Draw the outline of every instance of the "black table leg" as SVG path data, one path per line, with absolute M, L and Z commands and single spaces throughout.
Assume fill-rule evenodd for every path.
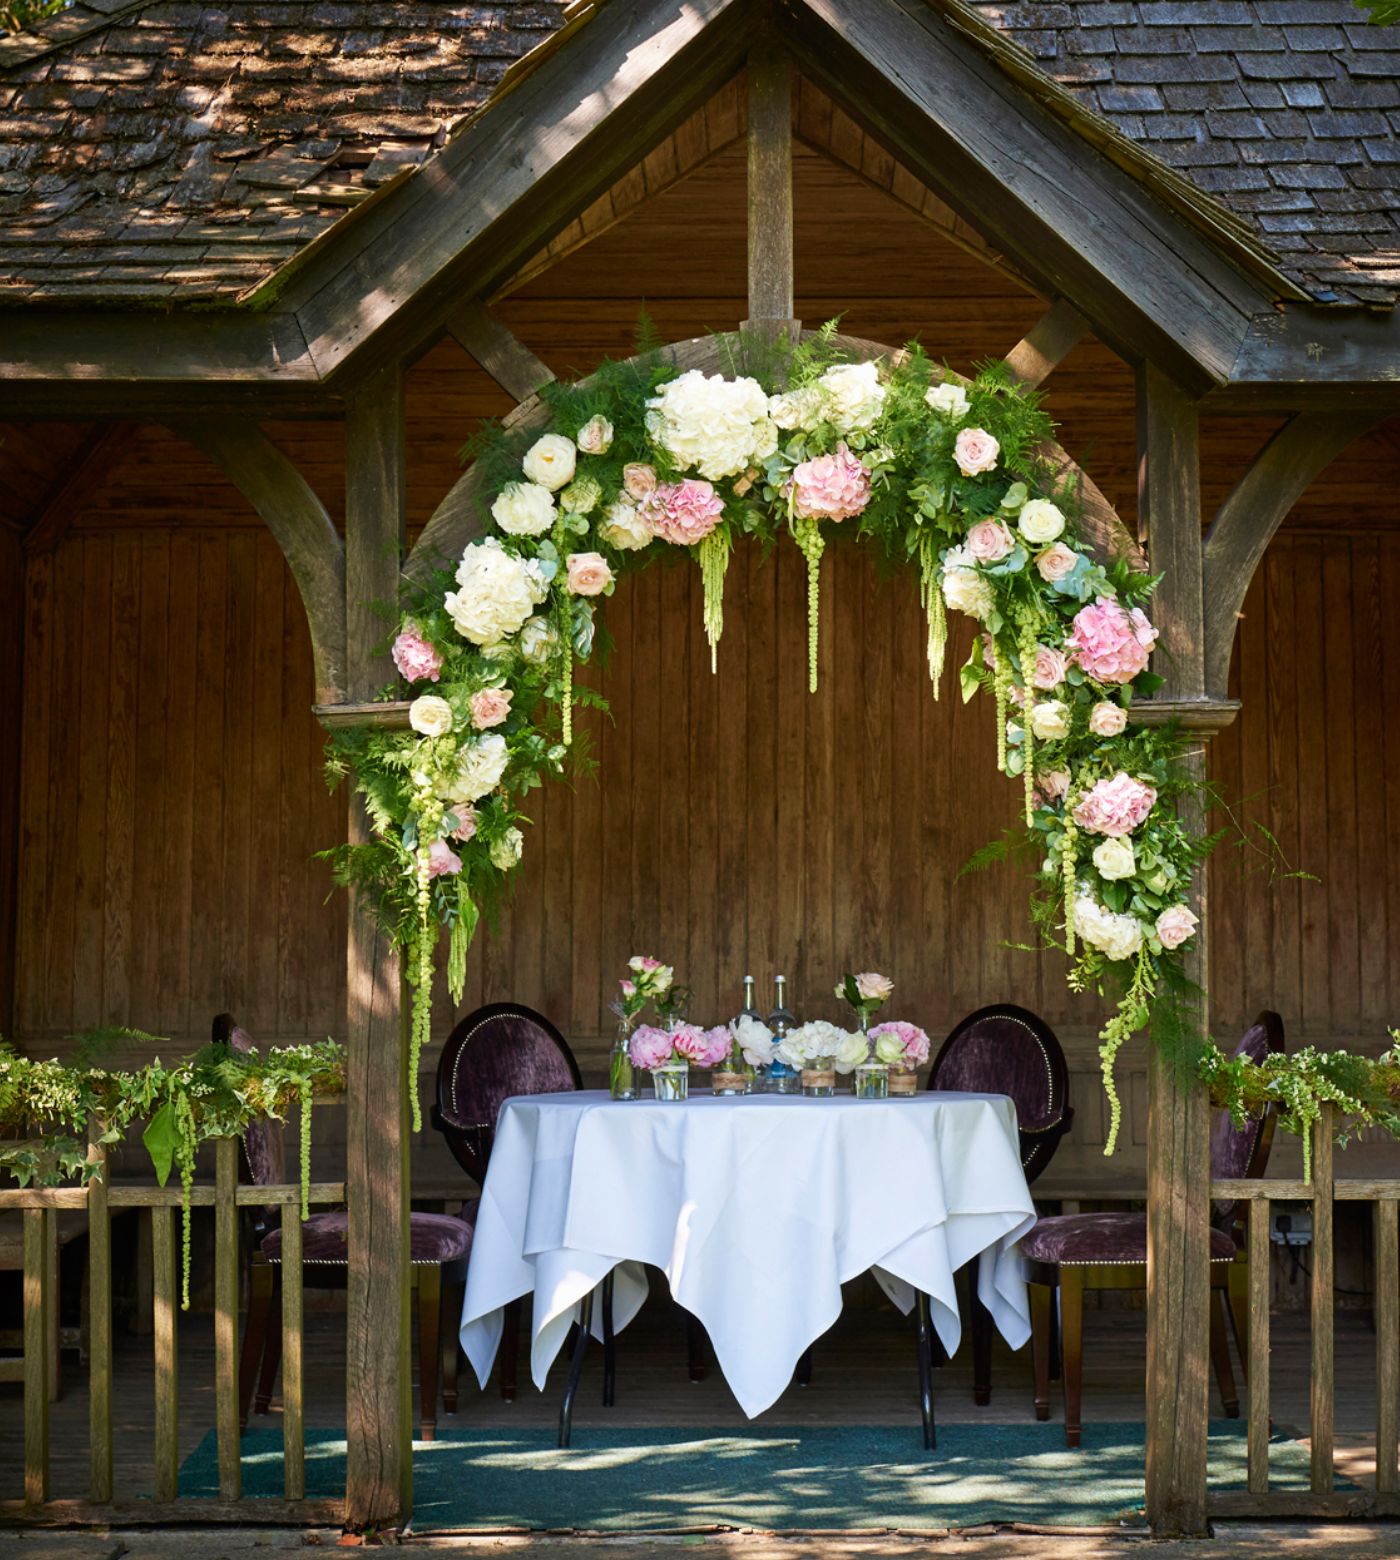
M 604 1355 L 603 1406 L 608 1407 L 615 1406 L 616 1350 L 614 1320 L 614 1271 L 610 1271 L 604 1279 L 602 1286 L 602 1318 Z
M 993 1319 L 980 1297 L 980 1266 L 982 1259 L 979 1255 L 970 1266 L 970 1296 L 974 1389 L 974 1402 L 978 1405 L 989 1405 L 991 1396 L 991 1366 Z
M 916 1295 L 916 1314 L 920 1399 L 925 1450 L 936 1449 L 936 1437 L 932 1380 L 932 1343 L 934 1336 L 931 1321 L 929 1296 L 920 1289 Z
M 810 1386 L 813 1372 L 813 1351 L 810 1346 L 800 1355 L 795 1367 L 794 1376 L 794 1382 L 798 1387 L 803 1388 Z
M 581 1303 L 575 1346 L 560 1412 L 558 1442 L 559 1447 L 567 1448 L 571 1442 L 573 1404 L 581 1376 L 592 1319 L 593 1295 L 591 1290 Z

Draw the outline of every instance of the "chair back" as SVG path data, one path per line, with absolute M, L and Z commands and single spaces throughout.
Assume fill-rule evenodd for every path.
M 253 1185 L 285 1185 L 286 1150 L 283 1124 L 268 1117 L 261 1117 L 249 1121 L 244 1130 L 242 1142 L 244 1168 Z M 226 1045 L 235 1051 L 248 1052 L 257 1049 L 252 1037 L 238 1025 L 230 1013 L 221 1013 L 213 1021 L 211 1039 L 215 1045 Z M 261 1209 L 257 1224 L 259 1233 L 277 1224 L 280 1210 L 270 1205 Z
M 1211 1172 L 1214 1179 L 1258 1178 L 1264 1175 L 1270 1155 L 1278 1111 L 1276 1103 L 1272 1102 L 1259 1114 L 1237 1127 L 1227 1110 L 1216 1111 L 1211 1130 Z M 1283 1020 L 1275 1011 L 1263 1010 L 1234 1049 L 1234 1057 L 1245 1056 L 1259 1064 L 1270 1054 L 1282 1054 L 1286 1048 Z M 1235 1201 L 1218 1201 L 1213 1205 L 1212 1222 L 1216 1228 L 1230 1230 L 1239 1245 L 1243 1239 L 1242 1210 Z
M 484 1181 L 499 1110 L 505 1100 L 515 1096 L 573 1091 L 583 1087 L 578 1064 L 561 1034 L 544 1016 L 520 1004 L 496 1003 L 477 1009 L 456 1026 L 443 1048 L 438 1067 L 435 1104 L 431 1112 L 432 1125 L 441 1132 L 458 1163 L 478 1182 Z
M 928 1082 L 929 1089 L 1006 1094 L 1015 1101 L 1020 1137 L 1021 1161 L 1028 1182 L 1034 1181 L 1049 1164 L 1061 1138 L 1069 1132 L 1074 1113 L 1068 1102 L 1069 1073 L 1063 1050 L 1051 1027 L 1033 1013 L 1012 1004 L 994 1004 L 968 1015 L 953 1029 L 937 1055 Z

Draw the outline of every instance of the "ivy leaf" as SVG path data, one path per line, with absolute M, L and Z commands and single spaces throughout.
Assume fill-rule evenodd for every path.
M 179 1140 L 174 1105 L 167 1101 L 152 1117 L 143 1134 L 143 1143 L 151 1158 L 159 1186 L 164 1186 L 170 1174 Z

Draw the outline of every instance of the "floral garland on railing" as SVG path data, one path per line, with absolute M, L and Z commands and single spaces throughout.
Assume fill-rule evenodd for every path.
M 37 1133 L 0 1146 L 0 1166 L 23 1186 L 86 1182 L 96 1172 L 86 1141 L 90 1122 L 103 1124 L 97 1141 L 108 1148 L 121 1142 L 132 1125 L 146 1122 L 142 1138 L 160 1185 L 164 1186 L 173 1167 L 179 1170 L 182 1188 L 182 1308 L 189 1305 L 191 1200 L 196 1157 L 201 1145 L 218 1138 L 241 1136 L 251 1121 L 266 1117 L 284 1121 L 294 1107 L 300 1111 L 301 1218 L 308 1217 L 313 1097 L 344 1092 L 344 1050 L 332 1040 L 249 1052 L 214 1043 L 169 1066 L 158 1060 L 129 1072 L 26 1058 L 0 1040 L 0 1136 Z M 116 1038 L 161 1044 L 157 1037 L 119 1030 Z
M 1037 904 L 1044 938 L 1069 953 L 1072 988 L 1124 991 L 1100 1041 L 1113 1150 L 1122 1113 L 1112 1077 L 1116 1051 L 1184 986 L 1180 952 L 1198 926 L 1190 898 L 1193 871 L 1214 841 L 1193 836 L 1179 817 L 1181 737 L 1171 728 L 1129 726 L 1131 702 L 1161 684 L 1147 666 L 1158 635 L 1144 611 L 1155 582 L 1125 559 L 1095 559 L 1079 527 L 1076 483 L 1051 462 L 1053 426 L 1036 395 L 995 363 L 967 382 L 939 368 L 916 346 L 883 360 L 852 362 L 831 326 L 794 348 L 721 338 L 731 373 L 679 372 L 660 351 L 605 366 L 583 383 L 547 387 L 550 428 L 539 435 L 492 425 L 475 443 L 484 532 L 404 601 L 392 651 L 401 680 L 384 697 L 411 695 L 407 731 L 374 724 L 332 733 L 328 764 L 333 782 L 351 772 L 373 820 L 373 839 L 331 852 L 340 881 L 368 891 L 400 948 L 414 993 L 411 1079 L 428 1032 L 433 952 L 442 927 L 449 929 L 448 988 L 458 1001 L 479 907 L 490 904 L 521 858 L 524 795 L 571 762 L 574 706 L 602 701 L 573 677 L 594 651 L 596 607 L 623 574 L 666 552 L 689 551 L 702 571 L 705 631 L 714 657 L 722 634 L 724 574 L 738 538 L 796 544 L 808 567 L 810 687 L 817 687 L 822 553 L 832 535 L 856 536 L 917 569 L 935 697 L 943 667 L 949 607 L 976 618 L 983 630 L 961 675 L 964 699 L 985 688 L 995 701 L 998 768 L 1021 785 L 1023 822 L 1041 863 Z M 1160 1024 L 1159 1041 L 1187 1026 Z

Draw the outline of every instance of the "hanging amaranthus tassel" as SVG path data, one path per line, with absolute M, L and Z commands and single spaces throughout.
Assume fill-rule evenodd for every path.
M 1076 792 L 1072 779 L 1065 796 L 1064 834 L 1061 863 L 1062 894 L 1064 905 L 1066 950 L 1069 957 L 1074 958 L 1076 950 L 1075 905 L 1076 889 L 1078 827 L 1073 818 L 1073 808 L 1076 804 Z
M 1011 680 L 1009 667 L 1004 660 L 999 659 L 994 672 L 994 688 L 997 731 L 997 765 L 999 772 L 1005 774 L 1007 770 L 1007 733 L 1009 694 Z
M 1022 742 L 1023 764 L 1024 817 L 1027 828 L 1033 825 L 1035 808 L 1034 803 L 1035 760 L 1034 736 L 1031 726 L 1031 716 L 1034 696 L 1032 681 L 1035 664 L 1036 636 L 1028 626 L 1023 628 L 1020 646 L 1021 669 L 1024 692 L 1022 715 L 1023 737 Z
M 566 640 L 564 648 L 563 665 L 561 671 L 561 739 L 566 748 L 571 744 L 572 734 L 573 650 Z
M 926 532 L 920 539 L 921 599 L 927 622 L 927 658 L 935 701 L 939 699 L 941 678 L 944 666 L 947 637 L 946 608 L 941 585 L 941 570 L 936 537 Z
M 731 541 L 728 531 L 717 527 L 699 542 L 698 547 L 704 598 L 703 619 L 706 636 L 710 647 L 712 675 L 717 672 L 717 646 L 723 633 L 723 598 L 725 578 L 730 559 Z
M 794 518 L 791 522 L 794 539 L 807 561 L 808 587 L 808 616 L 809 692 L 816 693 L 818 686 L 819 621 L 820 607 L 820 565 L 825 546 L 825 539 L 816 520 Z
M 432 955 L 435 938 L 431 912 L 430 868 L 431 860 L 429 846 L 420 834 L 420 841 L 416 852 L 418 924 L 413 950 L 413 992 L 408 1073 L 413 1132 L 422 1132 L 422 1121 L 418 1084 L 419 1062 L 427 1039 L 431 1018 Z M 420 830 L 424 821 L 420 814 Z

